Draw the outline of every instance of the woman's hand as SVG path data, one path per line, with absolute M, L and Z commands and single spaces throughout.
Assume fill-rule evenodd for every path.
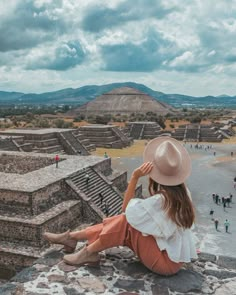
M 141 177 L 148 175 L 151 171 L 153 167 L 153 166 L 152 162 L 148 162 L 144 163 L 139 167 L 134 170 L 132 176 L 133 177 L 137 179 L 139 179 Z
M 136 168 L 133 172 L 129 183 L 127 189 L 125 193 L 124 199 L 122 207 L 122 212 L 125 212 L 127 206 L 130 200 L 134 197 L 135 197 L 135 191 L 138 180 L 141 177 L 149 174 L 151 171 L 153 167 L 153 166 L 152 162 L 145 162 L 147 163 L 143 163 L 140 167 Z

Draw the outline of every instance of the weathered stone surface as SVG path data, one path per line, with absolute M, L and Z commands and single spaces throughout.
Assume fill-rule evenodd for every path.
M 157 284 L 157 285 L 152 286 L 152 295 L 161 295 L 159 294 L 164 295 L 168 295 L 170 294 L 167 287 L 164 287 Z
M 12 279 L 10 280 L 12 281 L 22 283 L 29 281 L 33 279 L 37 276 L 38 272 L 34 267 L 31 267 L 24 269 L 20 272 Z
M 50 267 L 48 266 L 46 266 L 42 264 L 34 264 L 34 268 L 38 271 L 41 272 L 45 272 L 49 271 Z
M 0 287 L 0 294 L 3 295 L 10 295 L 14 294 L 13 292 L 15 291 L 17 286 L 16 284 L 8 283 Z
M 190 292 L 199 292 L 201 291 L 204 278 L 202 275 L 196 272 L 192 271 L 180 270 L 177 274 L 170 277 L 160 277 L 156 280 L 158 281 L 158 285 L 170 288 L 172 290 L 185 293 Z
M 150 273 L 150 270 L 145 267 L 141 262 L 137 261 L 130 263 L 124 268 L 124 272 L 129 276 L 131 276 L 135 278 L 142 277 L 143 277 L 144 274 Z
M 217 264 L 220 266 L 233 269 L 236 269 L 236 258 L 229 257 L 223 256 L 219 256 L 218 261 L 217 259 Z
M 236 293 L 236 280 L 232 280 L 232 281 L 226 283 L 216 290 L 215 295 L 235 295 Z
M 198 257 L 198 261 L 203 262 L 207 261 L 210 262 L 215 262 L 216 260 L 216 256 L 212 254 L 203 252 L 199 253 Z
M 52 266 L 56 264 L 61 261 L 62 257 L 63 257 L 63 253 L 55 250 L 51 250 L 53 251 L 48 252 L 44 257 L 39 259 L 36 263 L 39 264 L 44 264 L 48 266 Z
M 133 295 L 137 294 L 144 295 L 181 295 L 185 294 L 194 295 L 194 294 L 231 295 L 236 294 L 234 290 L 236 282 L 235 271 L 231 269 L 220 267 L 217 262 L 201 261 L 196 261 L 190 264 L 185 264 L 181 270 L 176 275 L 170 276 L 164 276 L 158 275 L 145 268 L 137 259 L 137 257 L 124 258 L 121 254 L 127 248 L 123 248 L 119 258 L 116 251 L 117 257 L 107 256 L 105 260 L 101 252 L 102 257 L 100 265 L 97 269 L 87 266 L 76 267 L 67 265 L 61 261 L 50 267 L 48 265 L 48 259 L 59 259 L 60 255 L 53 252 L 44 259 L 39 259 L 43 264 L 35 263 L 38 269 L 49 268 L 46 272 L 40 272 L 33 267 L 29 268 L 27 272 L 20 276 L 21 280 L 13 278 L 12 283 L 4 285 L 4 290 L 0 288 L 0 294 L 12 295 L 11 291 L 24 290 L 22 294 L 16 295 L 62 294 L 71 295 L 88 295 L 103 294 L 110 295 L 114 294 Z M 2 290 L 6 293 L 1 292 Z
M 229 271 L 225 270 L 212 270 L 208 269 L 203 271 L 204 274 L 214 276 L 218 278 L 219 279 L 224 279 L 236 277 L 236 272 Z
M 122 279 L 118 279 L 114 286 L 121 289 L 125 289 L 129 291 L 144 290 L 144 281 L 142 280 L 136 280 Z
M 40 282 L 39 284 L 38 282 L 37 288 L 42 289 L 49 289 L 49 287 L 46 283 L 42 282 Z
M 84 294 L 84 292 L 82 293 L 78 291 L 74 288 L 72 288 L 64 287 L 63 289 L 66 295 L 80 295 Z
M 103 294 L 106 288 L 104 284 L 99 280 L 96 278 L 80 278 L 79 277 L 78 282 L 82 288 L 91 290 L 93 292 L 100 293 Z
M 47 278 L 49 282 L 49 283 L 60 282 L 66 284 L 67 284 L 70 282 L 68 281 L 66 276 L 62 275 L 55 274 L 55 276 L 53 273 L 51 276 L 50 274 Z

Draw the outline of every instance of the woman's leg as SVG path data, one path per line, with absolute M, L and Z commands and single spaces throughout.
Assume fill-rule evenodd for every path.
M 126 220 L 126 216 L 122 214 L 116 216 L 104 219 L 103 224 L 94 225 L 85 229 L 83 233 L 88 241 L 88 246 L 76 253 L 71 255 L 64 255 L 64 261 L 69 264 L 74 265 L 93 264 L 99 261 L 98 252 L 117 246 L 124 246 L 125 244 L 129 226 Z
M 82 230 L 78 231 L 70 232 L 69 235 L 72 239 L 74 239 L 78 241 L 83 241 L 87 239 L 86 232 L 86 230 Z

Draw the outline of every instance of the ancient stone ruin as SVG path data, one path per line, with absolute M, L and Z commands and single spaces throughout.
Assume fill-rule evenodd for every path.
M 155 122 L 130 122 L 126 123 L 126 126 L 123 131 L 124 132 L 126 133 L 128 137 L 138 140 L 139 139 L 153 139 L 161 135 L 161 129 L 160 125 Z
M 49 245 L 42 238 L 43 231 L 60 232 L 87 223 L 98 223 L 106 216 L 112 216 L 120 212 L 123 198 L 122 193 L 126 189 L 127 181 L 127 173 L 111 170 L 111 159 L 93 156 L 60 155 L 60 160 L 57 168 L 55 164 L 53 155 L 37 153 L 7 152 L 3 150 L 0 154 L 0 274 L 6 278 L 23 268 L 31 265 L 35 259 L 39 258 Z M 88 183 L 86 179 L 86 173 L 90 177 Z M 101 200 L 100 193 L 102 194 L 104 200 Z
M 224 139 L 222 138 L 227 138 L 227 137 L 223 135 L 221 131 L 214 125 L 193 124 L 188 124 L 186 125 L 182 125 L 174 131 L 172 133 L 172 137 L 173 137 L 178 140 L 186 141 L 205 142 L 220 142 Z
M 89 139 L 89 141 L 97 147 L 112 148 L 123 148 L 128 146 L 132 144 L 132 139 L 125 135 L 117 126 L 111 125 L 103 125 L 94 124 L 86 126 L 82 126 L 78 129 L 78 133 L 83 135 L 84 137 Z
M 86 138 L 76 129 L 66 129 L 48 128 L 46 129 L 8 129 L 4 131 L 0 131 L 0 150 L 21 151 L 27 152 L 50 153 L 54 153 L 76 155 L 76 154 L 85 155 L 89 155 L 91 151 L 95 150 L 96 146 L 88 141 L 90 140 Z
M 70 112 L 74 114 L 72 115 L 84 114 L 86 117 L 90 115 L 113 114 L 129 114 L 136 113 L 145 114 L 148 112 L 153 112 L 159 115 L 164 115 L 168 113 L 174 113 L 178 111 L 171 106 L 161 101 L 157 101 L 156 99 L 151 96 L 136 89 L 131 87 L 119 87 L 121 88 L 116 88 L 109 92 L 102 95 L 82 106 Z

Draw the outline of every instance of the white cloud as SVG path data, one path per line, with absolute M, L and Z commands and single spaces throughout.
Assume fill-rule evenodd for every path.
M 68 87 L 77 87 L 89 84 L 98 84 L 122 81 L 131 81 L 143 83 L 159 91 L 180 93 L 196 95 L 213 94 L 236 94 L 236 87 L 233 76 L 236 72 L 236 43 L 235 39 L 236 25 L 235 17 L 236 9 L 236 2 L 232 0 L 213 1 L 165 0 L 160 1 L 132 0 L 34 0 L 27 1 L 8 0 L 6 5 L 3 0 L 0 4 L 0 90 L 18 90 L 26 92 L 34 91 L 38 92 L 47 91 Z
M 170 64 L 170 65 L 175 67 L 178 66 L 189 65 L 193 63 L 194 61 L 194 56 L 192 52 L 188 51 L 184 52 L 181 56 L 176 57 Z

